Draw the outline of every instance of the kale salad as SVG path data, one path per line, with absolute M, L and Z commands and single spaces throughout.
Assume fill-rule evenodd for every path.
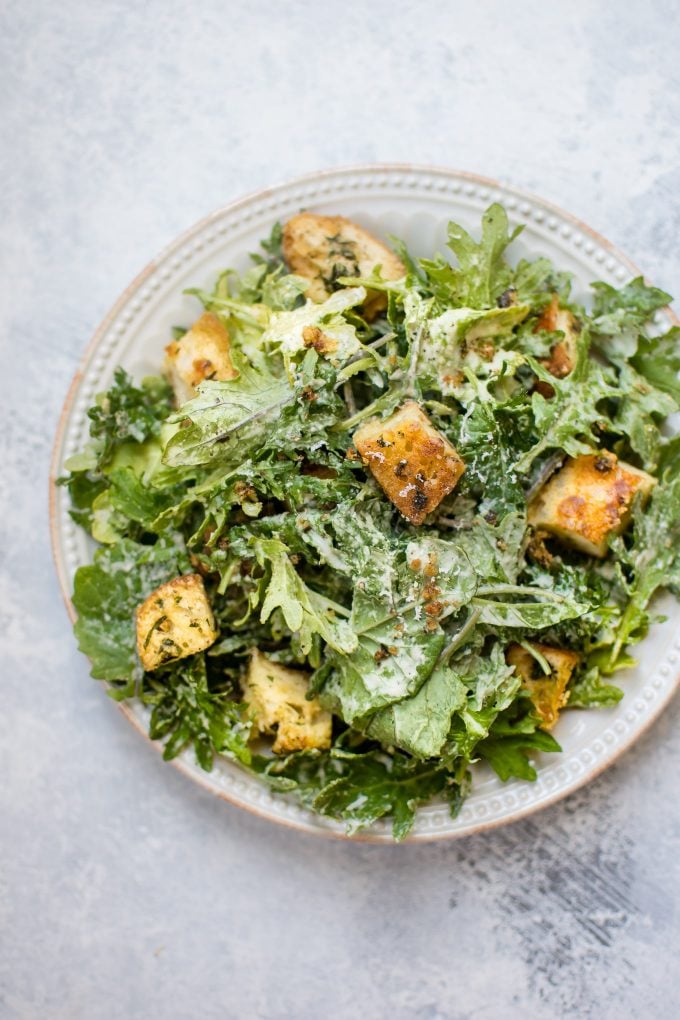
M 652 317 L 671 297 L 637 278 L 618 289 L 595 282 L 588 310 L 570 298 L 570 277 L 544 257 L 511 263 L 505 251 L 522 228 L 510 229 L 504 208 L 495 203 L 483 215 L 479 241 L 454 222 L 448 224 L 449 257 L 414 258 L 396 238 L 389 246 L 346 218 L 304 212 L 275 227 L 246 272 L 223 271 L 211 291 L 195 290 L 197 315 L 159 343 L 159 375 L 133 381 L 121 367 L 89 412 L 91 441 L 66 467 L 72 517 L 99 544 L 92 563 L 76 572 L 73 599 L 77 642 L 113 699 L 139 699 L 150 708 L 150 737 L 163 743 L 167 760 L 191 746 L 204 770 L 222 755 L 318 814 L 342 820 L 350 833 L 386 816 L 398 841 L 408 835 L 418 807 L 437 797 L 458 813 L 478 762 L 485 762 L 502 778 L 536 779 L 535 754 L 561 751 L 553 730 L 562 712 L 612 706 L 622 698 L 631 651 L 657 617 L 650 603 L 657 590 L 680 588 L 680 442 L 663 423 L 680 405 L 678 328 L 655 332 Z

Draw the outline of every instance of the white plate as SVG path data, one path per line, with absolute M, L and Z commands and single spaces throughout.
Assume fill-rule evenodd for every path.
M 527 223 L 523 233 L 510 250 L 511 257 L 547 255 L 559 267 L 575 274 L 575 298 L 586 300 L 588 282 L 599 278 L 618 286 L 640 271 L 614 247 L 577 220 L 542 200 L 486 179 L 449 170 L 409 166 L 379 165 L 322 172 L 248 196 L 214 213 L 181 236 L 142 272 L 117 302 L 94 336 L 66 399 L 53 455 L 53 478 L 62 474 L 65 459 L 83 446 L 88 436 L 87 410 L 97 393 L 107 388 L 118 364 L 136 376 L 157 372 L 173 325 L 190 324 L 200 310 L 195 300 L 181 293 L 188 285 L 209 288 L 220 268 L 246 269 L 248 257 L 276 220 L 284 220 L 302 208 L 351 217 L 381 236 L 391 233 L 403 238 L 417 256 L 445 249 L 447 220 L 452 219 L 477 232 L 481 214 L 491 201 L 502 201 L 513 221 Z M 658 607 L 669 615 L 635 651 L 640 664 L 619 678 L 627 694 L 615 709 L 564 712 L 555 731 L 564 753 L 537 757 L 538 778 L 535 783 L 514 781 L 503 784 L 486 768 L 475 768 L 473 790 L 457 819 L 452 820 L 443 804 L 434 803 L 419 810 L 410 840 L 427 840 L 456 837 L 520 818 L 562 797 L 598 774 L 631 744 L 668 703 L 680 679 L 678 670 L 680 606 L 668 597 Z M 344 836 L 342 824 L 313 815 L 286 797 L 273 795 L 264 784 L 229 762 L 220 760 L 210 774 L 202 771 L 188 750 L 175 761 L 178 767 L 193 779 L 224 798 L 269 819 L 313 833 Z M 66 490 L 51 486 L 51 531 L 58 576 L 71 614 L 70 594 L 75 570 L 92 559 L 93 543 L 70 521 Z M 146 735 L 148 713 L 141 704 L 132 702 L 122 707 L 129 720 Z M 351 838 L 385 842 L 391 841 L 389 823 L 381 823 Z M 678 322 L 668 310 L 656 317 L 660 328 Z

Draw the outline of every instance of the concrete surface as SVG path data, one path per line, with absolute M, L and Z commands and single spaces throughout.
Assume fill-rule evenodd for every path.
M 0 17 L 1 314 L 0 551 L 1 770 L 0 1017 L 24 1020 L 183 1020 L 191 1017 L 277 1020 L 366 1016 L 399 1020 L 516 1020 L 670 1018 L 680 1015 L 676 967 L 678 950 L 680 702 L 613 768 L 586 789 L 525 823 L 457 843 L 396 849 L 321 842 L 267 825 L 210 797 L 160 761 L 93 682 L 75 647 L 50 564 L 45 484 L 52 436 L 70 378 L 92 330 L 125 285 L 160 248 L 200 216 L 244 192 L 320 167 L 374 160 L 431 162 L 503 177 L 569 208 L 622 247 L 659 286 L 678 291 L 680 148 L 679 7 L 670 2 L 457 2 L 347 4 L 149 0 L 144 3 L 5 0 Z

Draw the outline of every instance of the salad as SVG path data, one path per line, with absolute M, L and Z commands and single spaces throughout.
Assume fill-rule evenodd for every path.
M 133 381 L 121 367 L 89 412 L 91 441 L 66 467 L 73 519 L 99 544 L 93 560 L 74 577 L 75 637 L 113 699 L 139 699 L 150 708 L 150 737 L 163 742 L 168 760 L 190 746 L 206 771 L 222 755 L 315 812 L 343 820 L 350 833 L 387 816 L 398 841 L 408 835 L 418 806 L 437 797 L 456 815 L 473 781 L 473 763 L 485 762 L 502 778 L 536 779 L 535 754 L 561 751 L 553 730 L 562 712 L 612 706 L 622 698 L 631 649 L 656 618 L 650 603 L 659 588 L 680 588 L 680 440 L 662 426 L 680 404 L 678 328 L 659 336 L 650 323 L 671 296 L 636 278 L 619 289 L 595 282 L 588 310 L 570 298 L 570 277 L 544 257 L 512 263 L 505 251 L 519 232 L 496 203 L 483 214 L 479 241 L 454 222 L 448 226 L 449 257 L 414 258 L 398 239 L 387 245 L 350 220 L 304 212 L 273 228 L 246 272 L 223 271 L 210 291 L 196 289 L 197 315 L 159 343 L 159 376 Z

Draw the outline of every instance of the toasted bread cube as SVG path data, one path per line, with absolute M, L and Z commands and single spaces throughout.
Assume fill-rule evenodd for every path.
M 166 357 L 165 362 L 166 372 L 174 391 L 177 405 L 181 406 L 196 395 L 196 386 L 206 380 L 228 381 L 239 375 L 231 362 L 229 333 L 223 322 L 213 313 L 205 312 L 193 325 L 185 335 L 166 346 Z
M 215 621 L 202 579 L 197 573 L 180 576 L 160 586 L 136 609 L 137 650 L 144 670 L 151 671 L 166 663 L 180 659 L 204 650 L 213 644 L 217 637 Z
M 529 505 L 528 522 L 537 530 L 551 534 L 577 549 L 590 555 L 601 558 L 606 556 L 609 537 L 621 533 L 629 522 L 633 500 L 638 491 L 645 500 L 658 480 L 645 472 L 617 459 L 615 454 L 603 450 L 597 454 L 580 456 L 568 459 L 564 466 L 541 488 Z
M 302 671 L 293 669 L 271 661 L 255 648 L 252 653 L 246 677 L 242 682 L 244 700 L 248 706 L 248 712 L 258 733 L 266 734 L 277 733 L 272 749 L 276 753 L 283 753 L 314 748 L 322 749 L 330 747 L 332 718 L 330 713 L 322 709 L 317 698 L 307 701 L 309 675 Z
M 465 469 L 464 463 L 451 443 L 433 427 L 429 419 L 416 402 L 407 400 L 389 419 L 370 421 L 360 427 L 354 435 L 354 445 L 377 481 L 388 497 L 405 517 L 413 524 L 421 524 L 425 518 L 455 486 Z
M 552 332 L 560 331 L 564 332 L 564 337 L 553 346 L 549 358 L 541 359 L 541 362 L 550 373 L 558 378 L 563 378 L 571 372 L 575 364 L 577 353 L 577 343 L 581 330 L 580 324 L 571 311 L 560 307 L 557 295 L 553 295 L 551 302 L 544 310 L 536 324 L 535 331 L 544 330 Z
M 399 258 L 368 231 L 342 216 L 323 216 L 305 212 L 293 217 L 284 225 L 282 247 L 284 258 L 291 271 L 310 280 L 306 296 L 316 302 L 323 302 L 335 288 L 339 277 L 370 276 L 375 267 L 380 265 L 382 279 L 387 280 L 399 279 L 406 275 L 406 268 Z M 370 289 L 363 306 L 364 317 L 370 321 L 387 306 L 386 294 Z
M 567 687 L 573 673 L 580 660 L 580 656 L 575 652 L 538 643 L 532 642 L 532 647 L 544 657 L 551 669 L 550 674 L 545 674 L 536 658 L 525 647 L 514 643 L 507 648 L 506 657 L 508 664 L 513 666 L 522 680 L 522 687 L 528 691 L 535 710 L 541 721 L 542 729 L 549 730 L 554 726 L 561 710 L 568 701 Z

